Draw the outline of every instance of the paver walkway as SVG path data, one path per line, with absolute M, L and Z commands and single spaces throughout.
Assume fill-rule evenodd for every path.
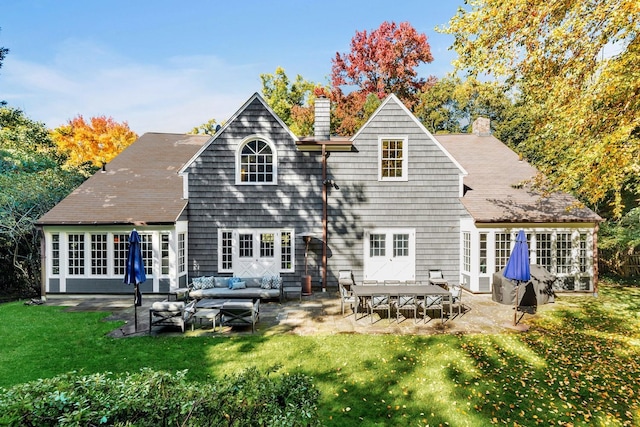
M 342 315 L 337 291 L 330 290 L 326 292 L 315 292 L 309 296 L 304 296 L 301 303 L 297 298 L 281 303 L 274 301 L 261 304 L 260 319 L 255 333 L 268 335 L 279 333 L 291 333 L 301 335 L 354 333 L 361 334 L 408 334 L 423 335 L 449 333 L 456 334 L 483 333 L 501 333 L 507 331 L 522 331 L 527 329 L 527 322 L 531 315 L 525 315 L 517 326 L 513 327 L 513 307 L 492 302 L 491 295 L 484 294 L 480 295 L 463 292 L 464 312 L 448 320 L 443 324 L 439 319 L 427 320 L 426 325 L 420 318 L 416 325 L 412 319 L 401 320 L 399 324 L 394 320 L 380 319 L 375 314 L 373 325 L 369 316 L 364 313 L 358 313 L 358 321 L 348 307 Z M 104 311 L 113 313 L 106 320 L 122 320 L 126 322 L 124 326 L 114 329 L 110 335 L 116 337 L 140 336 L 148 334 L 149 308 L 153 302 L 164 299 L 160 297 L 143 296 L 143 305 L 134 310 L 132 298 L 120 297 L 50 296 L 45 304 L 66 306 L 68 311 Z M 208 335 L 251 334 L 251 328 L 242 328 L 218 327 L 214 333 L 208 325 L 200 327 L 198 324 L 193 332 L 188 326 L 185 335 Z M 169 327 L 154 327 L 150 335 L 181 334 L 180 329 Z M 553 304 L 538 307 L 538 310 L 553 309 Z M 133 320 L 137 310 L 137 329 Z

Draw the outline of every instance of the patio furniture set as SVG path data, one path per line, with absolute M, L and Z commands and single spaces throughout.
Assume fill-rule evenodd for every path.
M 302 295 L 302 288 L 293 286 L 283 287 L 281 279 L 277 276 L 271 276 L 248 278 L 210 277 L 195 278 L 188 288 L 175 288 L 170 290 L 167 300 L 153 303 L 149 312 L 149 333 L 156 326 L 178 326 L 184 332 L 186 323 L 191 323 L 193 330 L 197 321 L 202 325 L 203 321 L 211 321 L 214 332 L 217 325 L 224 326 L 250 326 L 253 333 L 259 319 L 260 305 L 261 300 L 277 299 L 281 301 L 287 296 L 293 294 Z M 172 296 L 176 301 L 171 301 Z
M 400 324 L 400 318 L 406 319 L 412 317 L 417 324 L 420 313 L 424 324 L 438 313 L 442 322 L 453 317 L 453 309 L 457 307 L 457 315 L 462 312 L 462 289 L 460 285 L 449 286 L 448 282 L 443 278 L 441 271 L 435 270 L 430 272 L 429 284 L 424 284 L 413 281 L 404 282 L 396 280 L 378 281 L 364 281 L 362 285 L 356 285 L 350 270 L 340 272 L 339 285 L 342 313 L 344 317 L 346 305 L 350 306 L 357 321 L 363 317 L 358 318 L 358 313 L 363 312 L 374 322 L 374 313 L 379 312 L 380 319 L 385 313 L 390 322 L 394 319 L 391 311 L 395 311 L 395 320 Z

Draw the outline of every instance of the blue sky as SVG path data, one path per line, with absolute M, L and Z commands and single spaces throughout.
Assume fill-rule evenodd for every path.
M 0 69 L 0 99 L 25 111 L 27 116 L 54 129 L 80 114 L 86 118 L 99 115 L 111 116 L 117 121 L 127 121 L 134 132 L 187 132 L 192 128 L 213 118 L 220 122 L 230 117 L 252 94 L 261 90 L 260 74 L 272 73 L 280 65 L 292 80 L 299 74 L 307 80 L 327 84 L 331 69 L 331 60 L 337 52 L 344 53 L 350 51 L 350 42 L 356 31 L 377 29 L 383 21 L 408 22 L 418 31 L 427 35 L 435 61 L 420 67 L 420 75 L 442 77 L 452 70 L 451 62 L 455 55 L 449 49 L 453 37 L 436 33 L 435 26 L 446 25 L 464 0 L 408 0 L 395 2 L 376 0 L 297 0 L 238 0 L 234 2 L 209 1 L 129 0 L 94 1 L 90 0 L 15 0 L 3 4 L 0 19 L 0 46 L 11 49 Z

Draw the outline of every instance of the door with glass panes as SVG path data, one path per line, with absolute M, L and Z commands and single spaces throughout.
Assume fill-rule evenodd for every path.
M 278 275 L 280 267 L 279 259 L 280 255 L 279 251 L 276 251 L 276 238 L 280 238 L 279 233 L 269 230 L 262 231 L 254 230 L 249 231 L 236 231 L 237 244 L 233 262 L 234 266 L 234 275 L 238 277 L 261 277 L 267 275 Z
M 365 232 L 364 237 L 364 279 L 381 281 L 388 280 L 398 280 L 402 281 L 415 280 L 415 229 L 372 229 Z

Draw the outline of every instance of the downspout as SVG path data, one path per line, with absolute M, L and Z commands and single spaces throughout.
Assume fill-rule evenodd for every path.
M 323 212 L 322 217 L 323 233 L 322 240 L 323 244 L 322 257 L 322 292 L 326 292 L 327 274 L 327 230 L 328 226 L 327 213 L 327 161 L 326 144 L 322 144 L 322 194 Z
M 47 298 L 46 293 L 46 273 L 47 269 L 46 260 L 46 245 L 45 234 L 41 228 L 37 228 L 41 236 L 40 243 L 40 264 L 41 272 L 40 270 L 41 289 L 41 293 L 40 297 L 41 301 L 46 302 Z

